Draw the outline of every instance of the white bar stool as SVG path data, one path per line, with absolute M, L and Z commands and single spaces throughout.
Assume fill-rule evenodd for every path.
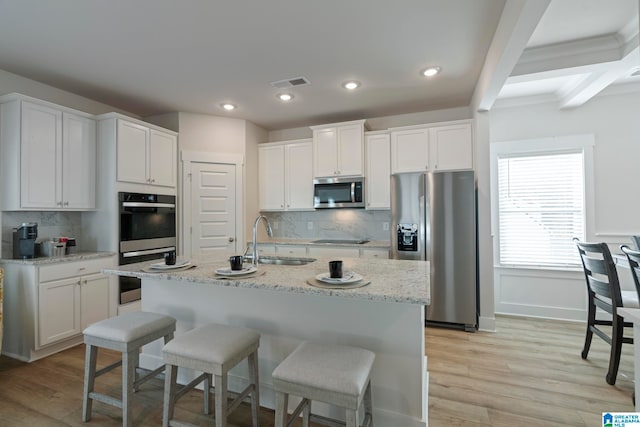
M 355 347 L 321 344 L 304 342 L 276 367 L 272 374 L 273 384 L 276 394 L 275 427 L 288 427 L 303 411 L 303 427 L 308 427 L 310 420 L 327 426 L 345 425 L 349 427 L 360 427 L 358 410 L 363 402 L 365 415 L 363 426 L 373 426 L 370 375 L 375 356 L 371 351 Z M 345 408 L 346 412 L 346 423 L 320 416 L 311 413 L 311 403 L 312 399 Z M 303 398 L 289 420 L 287 414 L 289 393 Z
M 94 323 L 83 331 L 86 347 L 83 410 L 82 421 L 87 423 L 91 418 L 92 404 L 94 400 L 122 408 L 123 426 L 132 426 L 131 405 L 133 392 L 137 390 L 140 385 L 164 370 L 164 366 L 136 378 L 136 369 L 138 364 L 140 348 L 144 345 L 163 337 L 165 343 L 169 342 L 173 337 L 176 326 L 176 320 L 169 316 L 148 312 L 135 312 L 125 314 Z M 112 370 L 122 364 L 122 400 L 103 394 L 94 392 L 95 378 Z M 122 353 L 122 360 L 96 371 L 96 365 L 98 348 L 104 348 L 118 351 Z
M 227 416 L 236 409 L 245 397 L 251 394 L 251 403 L 253 427 L 258 427 L 259 399 L 258 354 L 260 335 L 251 329 L 215 324 L 211 323 L 195 328 L 179 336 L 163 347 L 163 358 L 166 365 L 164 397 L 163 422 L 164 427 L 174 424 L 184 424 L 173 421 L 175 401 L 204 380 L 204 414 L 210 414 L 210 390 L 215 392 L 215 427 L 227 427 Z M 228 372 L 245 358 L 248 359 L 250 383 L 240 394 L 228 391 L 227 384 Z M 177 367 L 189 368 L 204 373 L 177 391 Z M 232 402 L 228 403 L 228 395 L 236 396 Z M 212 374 L 214 378 L 214 387 L 211 386 Z

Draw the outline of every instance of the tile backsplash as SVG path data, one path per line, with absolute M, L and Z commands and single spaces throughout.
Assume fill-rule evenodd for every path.
M 13 254 L 13 229 L 25 222 L 36 222 L 38 225 L 38 241 L 60 236 L 74 237 L 78 237 L 81 230 L 81 212 L 46 212 L 24 211 L 4 211 L 2 214 L 2 258 L 11 258 Z
M 390 211 L 369 211 L 362 209 L 329 209 L 304 212 L 263 212 L 272 225 L 274 237 L 287 238 L 314 239 L 362 239 L 390 241 L 390 235 L 389 227 L 390 221 Z

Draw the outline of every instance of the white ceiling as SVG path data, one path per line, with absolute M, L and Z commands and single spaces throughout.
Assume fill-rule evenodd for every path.
M 179 111 L 228 116 L 249 120 L 270 130 L 347 120 L 465 106 L 470 104 L 505 5 L 505 0 L 336 0 L 314 1 L 302 0 L 236 1 L 208 0 L 113 0 L 107 1 L 57 0 L 0 0 L 0 68 L 143 116 Z M 573 107 L 623 77 L 622 69 L 637 65 L 637 0 L 552 0 L 495 104 L 541 96 L 557 101 L 561 107 Z M 296 98 L 286 105 L 276 99 L 277 89 L 268 84 L 273 81 L 302 76 L 309 78 L 311 85 L 290 89 Z M 430 80 L 420 76 L 419 71 L 429 65 L 441 65 L 442 74 Z M 339 84 L 353 78 L 363 83 L 360 90 L 346 92 Z M 239 108 L 229 114 L 219 108 L 222 102 L 233 102 Z M 506 0 L 523 4 L 526 0 Z

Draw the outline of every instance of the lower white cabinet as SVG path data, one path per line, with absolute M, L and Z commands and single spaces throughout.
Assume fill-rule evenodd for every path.
M 258 243 L 258 249 L 259 255 L 273 255 L 295 257 L 300 257 L 337 258 L 341 257 L 358 258 L 370 258 L 389 259 L 389 247 L 370 247 L 354 246 L 317 244 L 312 245 L 277 243 L 272 244 L 266 243 Z M 247 246 L 249 248 L 247 254 L 251 254 L 251 243 L 249 242 Z
M 101 257 L 96 259 L 61 262 L 50 264 L 5 263 L 1 266 L 5 269 L 4 288 L 4 333 L 2 353 L 14 358 L 25 361 L 33 361 L 78 344 L 82 342 L 82 330 L 93 323 L 117 315 L 117 281 L 115 276 L 108 276 L 101 273 L 102 269 L 115 266 L 117 262 L 115 257 Z
M 333 246 L 308 246 L 308 255 L 312 257 L 324 257 L 322 258 L 331 257 L 350 257 L 357 258 L 360 256 L 359 252 L 359 248 L 355 247 Z
M 282 245 L 277 245 L 276 248 L 276 254 L 278 255 L 296 257 L 306 257 L 307 252 L 307 248 L 304 246 Z
M 363 258 L 369 258 L 388 259 L 389 257 L 389 249 L 385 248 L 362 248 L 361 251 L 360 257 Z

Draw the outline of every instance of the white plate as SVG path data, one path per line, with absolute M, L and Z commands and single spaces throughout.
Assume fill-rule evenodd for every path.
M 191 262 L 188 260 L 177 260 L 175 265 L 168 265 L 163 262 L 156 263 L 151 265 L 149 268 L 156 270 L 169 270 L 173 269 L 182 268 L 191 265 Z
M 358 282 L 364 278 L 360 275 L 351 271 L 345 271 L 342 278 L 331 278 L 329 272 L 322 273 L 317 275 L 316 278 L 318 281 L 331 284 L 348 284 Z
M 257 270 L 255 266 L 251 266 L 247 267 L 243 267 L 242 270 L 232 270 L 229 268 L 220 268 L 215 270 L 215 273 L 222 276 L 230 276 L 228 277 L 235 276 L 244 275 L 253 273 Z

